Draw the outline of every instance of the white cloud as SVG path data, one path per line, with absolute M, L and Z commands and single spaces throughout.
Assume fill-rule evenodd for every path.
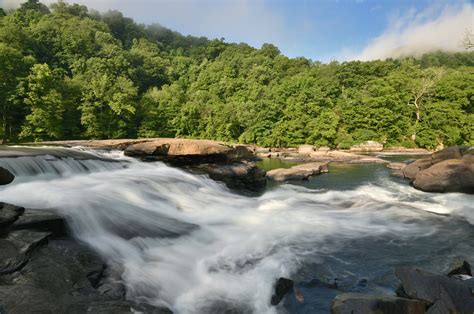
M 396 58 L 406 56 L 418 56 L 428 52 L 437 50 L 450 51 L 461 51 L 463 48 L 461 43 L 467 29 L 474 30 L 474 8 L 472 4 L 467 3 L 460 5 L 450 5 L 442 7 L 436 5 L 419 12 L 412 10 L 401 15 L 393 17 L 387 29 L 378 37 L 373 40 L 358 54 L 353 54 L 351 58 L 345 54 L 344 59 L 367 60 L 383 59 L 391 57 Z

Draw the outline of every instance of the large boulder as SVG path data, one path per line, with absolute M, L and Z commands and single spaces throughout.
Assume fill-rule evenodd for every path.
M 268 179 L 275 181 L 303 180 L 307 180 L 310 177 L 324 172 L 328 172 L 327 163 L 313 162 L 315 163 L 310 163 L 298 165 L 294 166 L 290 168 L 281 168 L 275 169 L 268 171 L 266 175 Z
M 474 297 L 469 286 L 462 281 L 446 276 L 433 274 L 419 269 L 407 267 L 397 268 L 395 273 L 401 282 L 401 287 L 397 292 L 402 296 L 423 301 L 428 306 L 436 305 L 437 308 L 449 310 L 444 312 L 469 313 L 474 313 Z
M 403 298 L 392 296 L 378 296 L 355 293 L 345 293 L 337 296 L 333 301 L 331 310 L 333 314 L 368 314 L 391 313 L 423 314 L 425 313 L 425 305 L 422 301 Z
M 162 160 L 174 163 L 181 163 L 188 164 L 193 163 L 216 162 L 222 162 L 234 159 L 238 159 L 252 155 L 250 148 L 243 145 L 236 147 L 228 146 L 221 142 L 206 140 L 178 139 L 162 139 L 134 144 L 127 147 L 124 151 L 125 155 L 135 157 L 140 157 L 146 159 Z
M 15 178 L 13 174 L 8 170 L 2 167 L 0 167 L 0 185 L 6 185 L 12 182 Z
M 367 141 L 365 142 L 360 144 L 354 145 L 350 148 L 350 151 L 361 152 L 379 152 L 383 150 L 383 144 L 380 143 L 375 141 Z
M 429 192 L 461 192 L 474 194 L 474 163 L 464 159 L 449 159 L 437 163 L 428 168 L 417 173 L 413 181 L 413 186 L 418 189 Z

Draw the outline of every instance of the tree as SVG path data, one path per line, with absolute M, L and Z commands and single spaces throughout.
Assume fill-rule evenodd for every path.
M 47 64 L 35 64 L 32 68 L 24 83 L 19 86 L 18 93 L 22 96 L 23 100 L 29 111 L 27 115 L 20 134 L 20 138 L 31 138 L 35 141 L 58 139 L 62 138 L 62 121 L 64 110 L 62 95 L 59 90 L 60 86 L 59 80 L 54 74 Z
M 2 138 L 3 142 L 11 139 L 14 135 L 12 131 L 21 123 L 18 119 L 22 119 L 22 109 L 21 104 L 15 102 L 16 88 L 21 79 L 25 76 L 29 68 L 33 61 L 33 58 L 29 57 L 24 57 L 20 51 L 5 44 L 0 42 L 0 107 L 2 118 Z

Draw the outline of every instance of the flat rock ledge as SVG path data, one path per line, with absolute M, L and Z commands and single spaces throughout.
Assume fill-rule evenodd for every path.
M 274 148 L 256 148 L 255 151 L 256 156 L 262 158 L 278 158 L 283 160 L 309 163 L 310 162 L 329 162 L 355 164 L 371 164 L 375 163 L 384 164 L 389 163 L 388 161 L 375 156 L 358 154 L 353 152 L 345 151 L 331 150 L 328 148 L 324 147 L 317 150 L 312 145 L 304 145 L 297 148 L 288 148 L 284 149 Z
M 321 173 L 328 173 L 328 162 L 314 162 L 305 164 L 297 165 L 290 168 L 284 168 L 274 169 L 267 172 L 266 177 L 270 180 L 282 182 L 284 181 L 297 180 L 307 180 L 312 176 L 317 175 Z

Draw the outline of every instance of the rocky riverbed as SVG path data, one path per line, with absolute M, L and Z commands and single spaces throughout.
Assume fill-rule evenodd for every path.
M 354 167 L 385 169 L 384 163 L 418 188 L 416 176 L 429 169 L 430 178 L 437 178 L 436 164 L 447 165 L 451 178 L 468 178 L 468 181 L 451 181 L 468 193 L 472 148 L 450 148 L 413 162 L 389 162 L 381 158 L 347 152 L 316 151 L 305 146 L 281 158 L 291 163 L 288 167 L 265 172 L 256 166 L 259 148 L 208 141 L 158 139 L 145 142 L 115 141 L 106 145 L 92 144 L 97 152 L 120 148 L 128 157 L 59 148 L 2 148 L 0 158 L 5 166 L 15 166 L 17 177 L 0 167 L 0 181 L 13 187 L 0 194 L 2 199 L 21 206 L 2 203 L 0 209 L 0 313 L 27 313 L 35 311 L 49 313 L 130 313 L 135 311 L 147 313 L 193 313 L 189 306 L 211 313 L 226 311 L 256 312 L 258 308 L 272 312 L 270 291 L 275 278 L 291 275 L 305 300 L 301 305 L 290 292 L 275 309 L 306 314 L 317 308 L 322 312 L 345 313 L 416 313 L 473 312 L 472 275 L 468 261 L 443 272 L 430 266 L 423 270 L 428 257 L 439 260 L 446 254 L 445 263 L 452 264 L 453 256 L 472 248 L 469 241 L 473 226 L 455 217 L 462 213 L 465 220 L 471 221 L 462 201 L 430 195 L 390 181 L 354 187 L 342 192 L 321 189 L 314 191 L 284 183 L 309 180 L 336 165 L 349 176 Z M 236 191 L 265 189 L 266 179 L 284 184 L 259 197 L 238 196 L 213 183 L 201 174 L 225 184 Z M 370 280 L 357 276 L 356 264 L 365 269 L 356 256 L 365 252 L 364 263 L 385 262 L 380 269 L 372 264 L 367 274 L 385 272 L 383 276 Z M 379 280 L 392 286 L 394 280 L 400 281 L 400 288 L 392 291 L 369 288 Z M 254 288 L 259 298 L 235 297 L 242 284 L 246 292 Z M 317 264 L 316 273 L 294 269 L 295 265 L 305 265 L 310 261 Z M 233 289 L 222 286 L 219 279 L 224 273 Z M 203 273 L 196 270 L 194 260 L 209 268 Z M 156 277 L 154 265 L 168 271 Z M 182 168 L 185 172 L 166 167 L 156 161 Z M 193 278 L 189 283 L 179 276 L 184 272 Z M 351 243 L 348 253 L 341 252 L 344 243 Z M 286 271 L 270 266 L 276 263 L 292 270 Z M 457 232 L 447 234 L 452 228 L 445 220 L 455 224 Z M 201 303 L 180 297 L 191 294 Z M 326 280 L 319 272 L 333 275 L 333 280 Z M 414 264 L 419 266 L 403 267 L 399 263 Z M 432 211 L 443 215 L 438 217 L 426 213 Z M 218 295 L 223 290 L 230 300 Z M 142 271 L 154 279 L 142 278 Z M 460 168 L 463 173 L 461 177 L 454 175 Z M 375 183 L 376 175 L 366 182 Z M 173 278 L 162 283 L 163 276 Z M 452 188 L 436 192 L 452 192 Z M 431 241 L 424 241 L 428 233 Z M 306 260 L 317 252 L 317 257 Z M 356 284 L 348 283 L 355 277 Z

